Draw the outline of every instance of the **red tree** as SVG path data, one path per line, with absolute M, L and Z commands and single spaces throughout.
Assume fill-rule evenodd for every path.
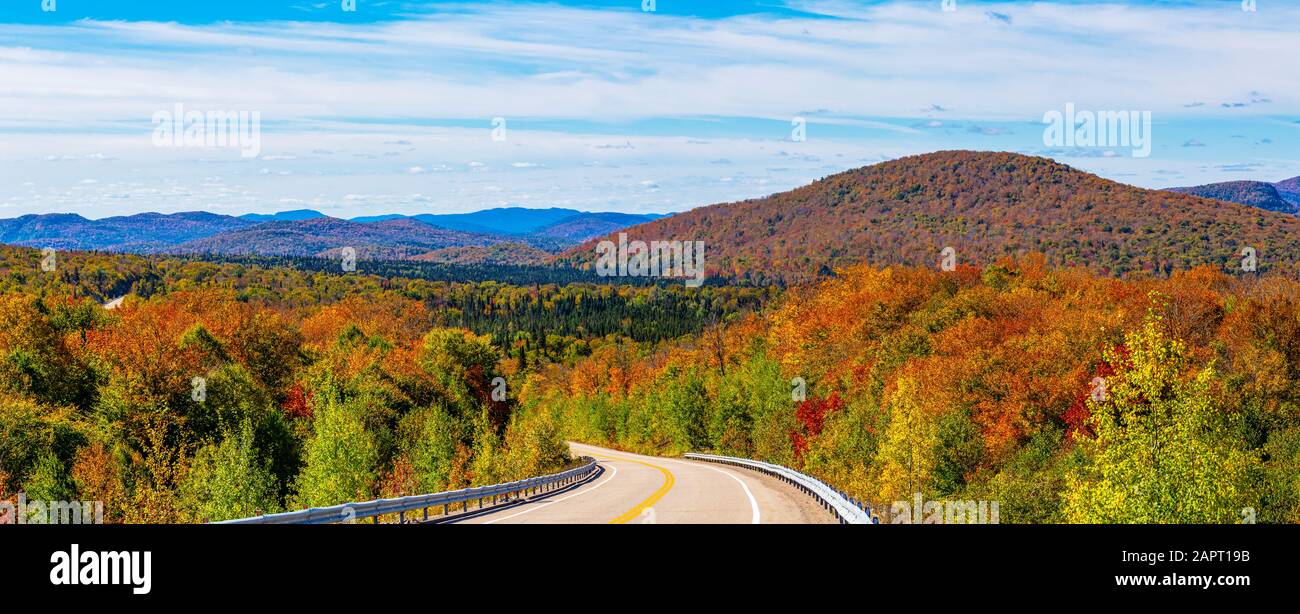
M 832 392 L 829 397 L 807 399 L 799 403 L 796 409 L 796 418 L 801 429 L 791 432 L 791 438 L 796 458 L 801 460 L 810 444 L 810 440 L 821 434 L 828 416 L 844 408 L 844 403 L 837 392 Z
M 288 391 L 285 399 L 281 406 L 286 415 L 292 418 L 309 418 L 312 416 L 311 401 L 313 394 L 311 391 L 306 391 L 300 383 L 295 383 Z
M 1090 438 L 1095 435 L 1088 424 L 1090 417 L 1090 412 L 1087 406 L 1087 399 L 1095 393 L 1104 394 L 1105 388 L 1097 389 L 1093 382 L 1095 378 L 1109 378 L 1117 373 L 1117 369 L 1106 360 L 1102 360 L 1097 364 L 1092 373 L 1082 383 L 1080 392 L 1076 394 L 1072 404 L 1062 417 L 1067 427 L 1066 435 L 1067 441 L 1072 439 L 1075 435 L 1082 435 Z M 1117 345 L 1114 349 L 1115 353 L 1123 360 L 1127 360 L 1128 354 L 1127 349 L 1122 345 Z

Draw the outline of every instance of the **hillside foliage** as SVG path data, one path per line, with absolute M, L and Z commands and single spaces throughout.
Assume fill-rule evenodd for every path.
M 952 247 L 957 263 L 984 267 L 1004 257 L 1042 252 L 1053 266 L 1081 266 L 1104 275 L 1120 277 L 1142 274 L 1162 276 L 1206 264 L 1225 271 L 1240 271 L 1243 248 L 1252 247 L 1258 253 L 1258 271 L 1300 272 L 1300 218 L 1289 214 L 1160 190 L 1147 190 L 1107 180 L 1045 158 L 998 152 L 948 151 L 901 158 L 833 175 L 803 187 L 758 199 L 702 207 L 625 230 L 630 240 L 692 240 L 706 243 L 706 273 L 760 284 L 802 282 L 830 274 L 834 268 L 860 263 L 936 267 L 945 248 Z M 558 262 L 591 267 L 595 244 L 589 242 L 558 257 Z
M 557 418 L 546 408 L 521 409 L 515 400 L 526 375 L 553 362 L 573 361 L 611 345 L 660 342 L 698 334 L 715 315 L 759 309 L 770 292 L 762 289 L 616 286 L 589 284 L 515 286 L 497 282 L 447 282 L 177 259 L 64 252 L 53 271 L 40 270 L 40 251 L 5 247 L 0 257 L 0 498 L 103 501 L 108 522 L 198 522 L 494 483 L 555 471 L 571 463 Z M 109 310 L 100 301 L 119 292 L 129 293 Z M 504 399 L 492 395 L 503 381 Z
M 529 380 L 520 402 L 560 415 L 570 438 L 659 455 L 701 449 L 784 464 L 817 476 L 881 511 L 920 492 L 925 498 L 1000 501 L 1002 522 L 1240 522 L 1252 508 L 1261 522 L 1300 522 L 1300 282 L 1281 277 L 1232 277 L 1205 266 L 1164 279 L 1122 280 L 1098 276 L 1082 268 L 1051 268 L 1040 254 L 978 268 L 936 269 L 851 267 L 815 287 L 792 290 L 766 314 L 740 316 L 689 342 L 608 346 L 571 365 L 551 365 Z

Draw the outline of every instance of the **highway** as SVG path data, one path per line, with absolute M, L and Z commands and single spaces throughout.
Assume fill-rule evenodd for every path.
M 639 455 L 582 444 L 570 443 L 573 456 L 592 456 L 599 462 L 600 470 L 590 478 L 565 489 L 480 511 L 473 510 L 442 521 L 472 524 L 570 524 L 583 523 L 640 524 L 721 523 L 752 524 L 833 523 L 836 519 L 809 496 L 778 480 L 751 470 L 707 462 Z

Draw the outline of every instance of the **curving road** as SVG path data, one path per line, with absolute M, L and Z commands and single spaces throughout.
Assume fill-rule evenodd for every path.
M 567 489 L 480 511 L 473 511 L 447 520 L 462 523 L 492 524 L 525 523 L 551 524 L 572 523 L 730 523 L 753 524 L 804 523 L 834 523 L 835 519 L 808 496 L 774 478 L 750 470 L 697 461 L 646 456 L 581 444 L 570 443 L 574 456 L 592 456 L 598 460 L 600 469 L 597 475 Z

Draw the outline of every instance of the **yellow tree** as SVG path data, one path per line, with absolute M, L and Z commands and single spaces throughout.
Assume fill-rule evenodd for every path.
M 1258 468 L 1258 454 L 1248 449 L 1238 430 L 1239 412 L 1218 407 L 1209 389 L 1213 378 L 1212 366 L 1201 370 L 1188 380 L 1182 376 L 1191 355 L 1185 345 L 1164 335 L 1161 316 L 1152 309 L 1140 331 L 1126 335 L 1125 351 L 1108 351 L 1106 361 L 1120 369 L 1108 380 L 1105 392 L 1088 400 L 1095 440 L 1082 442 L 1092 459 L 1092 465 L 1069 477 L 1064 508 L 1068 521 L 1087 523 L 1222 523 L 1242 520 L 1243 509 L 1254 505 L 1249 486 L 1250 475 Z
M 880 468 L 880 495 L 885 501 L 910 500 L 914 493 L 923 492 L 928 483 L 937 463 L 936 447 L 938 440 L 938 427 L 936 418 L 927 411 L 919 400 L 920 386 L 913 376 L 901 376 L 897 381 L 894 391 L 888 396 L 889 423 L 877 454 L 877 463 Z

